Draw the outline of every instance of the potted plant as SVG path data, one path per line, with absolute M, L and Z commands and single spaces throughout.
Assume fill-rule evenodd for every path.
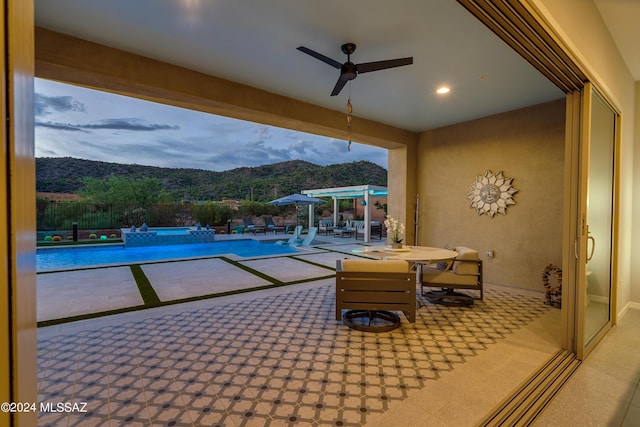
M 403 244 L 403 237 L 405 230 L 404 224 L 400 223 L 395 219 L 389 216 L 387 216 L 384 222 L 384 224 L 387 230 L 387 235 L 390 241 L 392 249 L 398 249 L 402 248 Z

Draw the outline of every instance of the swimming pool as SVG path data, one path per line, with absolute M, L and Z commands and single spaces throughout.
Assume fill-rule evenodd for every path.
M 277 245 L 273 242 L 262 242 L 248 239 L 244 240 L 199 244 L 184 244 L 161 246 L 133 247 L 126 248 L 122 245 L 98 246 L 86 245 L 77 247 L 57 248 L 38 248 L 36 252 L 36 272 L 55 270 L 61 270 L 103 265 L 133 263 L 175 259 L 193 258 L 232 253 L 242 257 L 250 257 L 297 253 L 296 248 L 286 245 Z

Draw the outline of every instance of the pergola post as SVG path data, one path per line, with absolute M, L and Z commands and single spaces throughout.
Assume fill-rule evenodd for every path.
M 369 191 L 365 190 L 363 199 L 364 203 L 364 242 L 366 243 L 370 242 L 370 233 L 371 229 L 370 225 L 371 221 L 371 215 L 370 196 Z
M 334 227 L 337 227 L 339 222 L 339 199 L 335 196 L 332 197 L 333 201 L 333 221 Z

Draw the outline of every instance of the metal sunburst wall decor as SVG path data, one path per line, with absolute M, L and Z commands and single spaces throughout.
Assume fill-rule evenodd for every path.
M 489 170 L 483 175 L 477 176 L 475 182 L 469 185 L 470 192 L 466 196 L 471 202 L 470 207 L 475 208 L 478 215 L 487 215 L 492 218 L 498 213 L 504 215 L 508 206 L 516 204 L 512 196 L 519 191 L 511 186 L 513 178 L 504 178 L 502 171 L 495 174 Z

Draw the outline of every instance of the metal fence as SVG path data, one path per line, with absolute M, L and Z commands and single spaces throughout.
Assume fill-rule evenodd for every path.
M 71 230 L 74 222 L 78 224 L 78 228 L 82 230 L 115 229 L 134 225 L 139 226 L 144 223 L 156 227 L 192 226 L 199 222 L 203 225 L 220 226 L 226 226 L 228 219 L 242 224 L 242 218 L 266 215 L 279 216 L 290 218 L 295 214 L 295 206 L 289 206 L 281 207 L 255 203 L 234 207 L 218 204 L 213 204 L 139 205 L 99 204 L 72 202 L 46 202 L 37 202 L 37 231 Z M 301 209 L 300 217 L 305 216 L 305 209 Z

